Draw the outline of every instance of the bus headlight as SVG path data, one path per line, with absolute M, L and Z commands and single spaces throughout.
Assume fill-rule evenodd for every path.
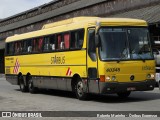
M 155 75 L 153 74 L 147 74 L 147 79 L 154 79 L 155 77 Z
M 155 75 L 153 74 L 151 74 L 151 78 L 154 79 L 155 77 Z
M 110 79 L 110 77 L 108 76 L 106 76 L 106 81 L 109 81 Z

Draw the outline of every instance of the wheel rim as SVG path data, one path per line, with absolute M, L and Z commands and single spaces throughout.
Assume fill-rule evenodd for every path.
M 82 81 L 79 81 L 77 84 L 77 93 L 79 97 L 80 95 L 80 98 L 83 94 L 83 85 Z

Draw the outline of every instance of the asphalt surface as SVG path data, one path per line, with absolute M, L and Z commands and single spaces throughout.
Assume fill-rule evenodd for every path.
M 36 94 L 24 93 L 23 93 L 19 90 L 19 86 L 13 85 L 12 85 L 6 81 L 4 77 L 0 77 L 0 111 L 160 111 L 160 90 L 156 87 L 153 91 L 141 92 L 134 92 L 126 99 L 122 99 L 120 98 L 116 95 L 107 95 L 103 96 L 99 95 L 91 95 L 90 99 L 86 101 L 81 101 L 77 99 L 73 93 L 69 92 L 53 90 L 42 90 Z M 74 119 L 78 120 L 82 118 L 67 118 L 68 120 Z M 56 118 L 56 116 L 54 119 L 67 119 L 62 116 L 62 118 L 60 117 Z M 84 119 L 98 119 L 96 118 L 83 118 Z M 46 118 L 48 119 L 52 119 L 54 118 Z M 18 118 L 14 118 L 12 119 L 16 119 Z M 104 119 L 106 118 L 102 118 L 100 119 Z

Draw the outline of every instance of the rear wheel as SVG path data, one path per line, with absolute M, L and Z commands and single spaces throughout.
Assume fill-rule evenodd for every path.
M 132 93 L 129 91 L 125 91 L 127 92 L 121 92 L 117 93 L 118 96 L 122 98 L 126 98 Z
M 27 77 L 29 78 L 28 83 L 28 88 L 30 93 L 32 93 L 32 94 L 37 92 L 37 88 L 35 87 L 34 86 L 33 81 L 31 77 L 32 76 Z
M 21 75 L 19 78 L 19 84 L 21 92 L 27 92 L 27 86 L 25 85 L 23 76 Z
M 86 100 L 87 98 L 87 93 L 84 92 L 84 86 L 82 81 L 79 77 L 75 85 L 75 91 L 76 95 L 79 100 Z

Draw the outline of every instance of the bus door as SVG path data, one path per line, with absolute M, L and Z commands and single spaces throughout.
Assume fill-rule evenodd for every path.
M 90 28 L 89 30 L 88 28 L 88 35 L 87 39 L 88 37 L 87 44 L 87 65 L 88 81 L 88 88 L 90 89 L 88 89 L 90 93 L 99 93 L 99 80 L 97 78 L 98 74 L 97 63 L 97 56 L 96 52 L 95 37 L 95 30 L 94 28 Z

